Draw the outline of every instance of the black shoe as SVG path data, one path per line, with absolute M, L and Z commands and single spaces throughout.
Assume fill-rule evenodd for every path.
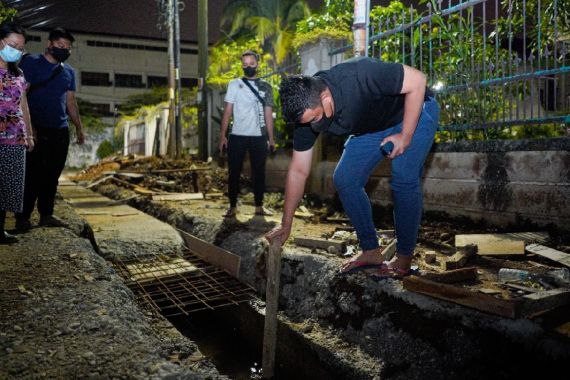
M 15 230 L 19 233 L 20 233 L 26 232 L 32 229 L 32 225 L 29 219 L 16 219 L 15 228 Z
M 52 215 L 48 215 L 50 216 L 41 216 L 40 218 L 39 225 L 43 227 L 63 227 L 67 225 L 63 222 L 63 221 L 56 217 Z
M 0 244 L 12 244 L 18 242 L 18 238 L 4 231 L 3 233 L 0 233 Z

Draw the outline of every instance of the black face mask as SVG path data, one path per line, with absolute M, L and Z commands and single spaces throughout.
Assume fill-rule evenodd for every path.
M 248 67 L 243 68 L 244 75 L 249 78 L 254 77 L 256 73 L 257 69 L 257 67 L 252 67 L 248 66 Z
M 323 110 L 323 114 L 322 117 L 319 121 L 310 123 L 311 129 L 315 132 L 322 132 L 327 130 L 332 123 L 333 122 L 333 118 L 334 114 L 329 117 L 327 117 Z
M 54 46 L 49 49 L 49 53 L 59 62 L 63 62 L 68 59 L 70 55 L 70 51 L 68 49 L 60 48 Z

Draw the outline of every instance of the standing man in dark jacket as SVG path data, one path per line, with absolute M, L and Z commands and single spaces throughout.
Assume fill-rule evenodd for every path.
M 75 95 L 76 87 L 74 69 L 64 62 L 69 58 L 74 38 L 70 33 L 60 27 L 50 32 L 45 53 L 25 57 L 20 64 L 26 79 L 30 86 L 28 90 L 28 100 L 32 124 L 34 128 L 36 143 L 35 149 L 29 153 L 26 162 L 26 174 L 23 212 L 16 215 L 16 230 L 24 231 L 31 228 L 30 217 L 37 201 L 41 226 L 58 226 L 62 223 L 53 216 L 54 203 L 59 177 L 64 167 L 67 156 L 69 143 L 68 115 L 76 127 L 77 144 L 84 144 L 84 135 Z
M 439 108 L 432 93 L 426 87 L 426 79 L 423 73 L 406 65 L 382 62 L 372 58 L 358 58 L 340 64 L 328 70 L 319 72 L 312 77 L 304 76 L 289 77 L 282 82 L 280 92 L 284 119 L 297 124 L 294 133 L 294 152 L 287 174 L 284 212 L 281 224 L 266 235 L 269 240 L 283 243 L 290 235 L 294 212 L 303 194 L 306 180 L 310 172 L 313 146 L 320 132 L 324 131 L 338 135 L 348 135 L 343 154 L 335 170 L 333 179 L 344 208 L 356 231 L 362 251 L 352 259 L 345 262 L 340 271 L 347 273 L 363 269 L 375 268 L 373 275 L 380 277 L 400 277 L 409 273 L 422 213 L 422 196 L 420 181 L 423 165 L 433 141 L 438 124 Z M 370 202 L 364 189 L 371 172 L 385 156 L 392 162 L 392 174 L 391 185 L 394 203 L 394 218 L 397 241 L 397 253 L 392 261 L 385 263 L 381 253 L 373 220 Z

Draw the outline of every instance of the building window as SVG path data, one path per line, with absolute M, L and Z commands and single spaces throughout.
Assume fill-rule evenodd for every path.
M 88 86 L 110 86 L 111 84 L 109 77 L 109 73 L 93 72 L 81 72 L 81 84 Z
M 30 41 L 37 42 L 41 42 L 41 37 L 36 35 L 30 35 L 29 33 L 26 37 L 26 42 L 32 42 Z
M 168 85 L 168 78 L 163 76 L 148 76 L 147 82 L 147 86 L 148 88 L 157 87 L 163 87 Z
M 122 49 L 137 50 L 155 51 L 164 52 L 168 51 L 167 47 L 163 46 L 144 45 L 113 42 L 106 41 L 88 40 L 87 42 L 87 46 L 114 48 Z M 188 54 L 197 55 L 199 50 L 191 48 L 180 48 L 181 54 Z
M 198 84 L 198 79 L 196 78 L 183 78 L 182 77 L 181 82 L 182 87 L 186 87 L 191 88 L 196 87 Z
M 142 80 L 142 75 L 124 74 L 115 74 L 115 87 L 141 88 L 145 87 Z

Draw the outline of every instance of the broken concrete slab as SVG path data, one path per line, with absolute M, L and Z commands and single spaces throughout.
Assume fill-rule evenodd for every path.
M 509 234 L 471 234 L 461 235 L 455 235 L 455 246 L 459 248 L 471 244 L 478 246 L 478 255 L 524 255 L 525 244 L 525 240 Z
M 557 262 L 566 266 L 570 267 L 570 254 L 565 253 L 539 244 L 531 244 L 526 247 L 526 250 L 529 252 L 544 257 Z
M 448 270 L 457 269 L 463 267 L 468 261 L 468 260 L 476 255 L 478 250 L 476 245 L 470 244 L 460 248 L 458 252 L 457 252 L 452 256 L 447 258 L 441 262 L 441 268 L 446 271 Z
M 343 241 L 325 239 L 312 237 L 294 237 L 294 243 L 299 246 L 311 248 L 318 248 L 326 250 L 330 247 L 334 247 L 338 252 L 346 252 L 346 243 Z

